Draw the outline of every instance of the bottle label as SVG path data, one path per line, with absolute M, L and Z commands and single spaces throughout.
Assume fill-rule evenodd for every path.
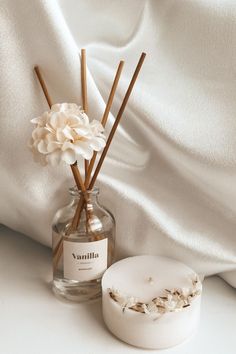
M 81 243 L 65 240 L 63 241 L 64 255 L 64 277 L 73 280 L 84 281 L 88 281 L 100 278 L 104 272 L 107 268 L 108 248 L 108 238 L 97 241 Z

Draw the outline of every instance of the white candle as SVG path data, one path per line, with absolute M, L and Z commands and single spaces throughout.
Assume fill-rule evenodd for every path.
M 201 295 L 200 296 L 201 284 L 197 284 L 199 290 L 196 291 L 195 296 L 189 297 L 186 295 L 191 302 L 189 306 L 184 305 L 180 307 L 178 311 L 160 310 L 161 311 L 168 311 L 161 314 L 159 312 L 141 313 L 128 308 L 133 304 L 131 297 L 137 298 L 139 302 L 153 304 L 152 299 L 161 296 L 167 297 L 168 293 L 164 289 L 183 289 L 184 294 L 190 293 L 193 288 L 193 283 L 191 279 L 195 274 L 193 270 L 188 267 L 184 264 L 174 260 L 164 257 L 143 255 L 145 256 L 129 257 L 114 264 L 106 271 L 102 279 L 103 303 L 103 315 L 106 325 L 113 334 L 122 340 L 132 345 L 144 348 L 159 349 L 170 347 L 179 344 L 191 336 L 195 331 L 199 322 Z M 122 304 L 122 299 L 129 300 L 129 304 L 124 309 L 124 304 Z M 114 300 L 114 294 L 116 294 L 116 298 Z M 120 300 L 116 303 L 117 298 Z M 156 311 L 156 306 L 154 306 L 156 312 L 160 307 Z

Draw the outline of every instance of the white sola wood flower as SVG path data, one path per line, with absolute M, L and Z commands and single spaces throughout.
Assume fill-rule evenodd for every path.
M 105 140 L 104 129 L 100 122 L 96 120 L 90 122 L 88 117 L 80 107 L 72 103 L 64 103 L 60 104 L 56 104 L 51 107 L 50 111 L 46 112 L 41 116 L 31 120 L 36 126 L 32 133 L 30 144 L 31 149 L 34 155 L 35 160 L 40 162 L 44 165 L 48 163 L 54 165 L 62 161 L 66 162 L 68 164 L 73 164 L 78 158 L 79 155 L 88 160 L 91 159 L 94 151 L 100 151 L 106 144 Z

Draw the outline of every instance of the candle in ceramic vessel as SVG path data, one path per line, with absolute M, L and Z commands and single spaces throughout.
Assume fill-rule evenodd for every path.
M 159 349 L 170 347 L 181 343 L 192 335 L 195 331 L 199 322 L 201 295 L 201 284 L 199 279 L 195 272 L 184 264 L 169 258 L 164 257 L 143 255 L 143 256 L 129 257 L 114 264 L 106 271 L 102 279 L 103 303 L 103 315 L 106 325 L 113 334 L 122 340 L 132 345 L 144 348 Z

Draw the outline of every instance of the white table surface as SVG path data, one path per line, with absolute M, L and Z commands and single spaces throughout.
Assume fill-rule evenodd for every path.
M 51 253 L 49 249 L 19 234 L 0 225 L 0 354 L 125 354 L 134 353 L 141 354 L 154 352 L 176 354 L 236 354 L 236 290 L 227 285 L 224 281 L 217 277 L 208 278 L 204 282 L 204 288 L 201 323 L 198 333 L 189 341 L 177 347 L 163 351 L 144 350 L 135 348 L 123 343 L 110 334 L 103 323 L 101 311 L 101 301 L 90 304 L 74 304 L 61 302 L 55 298 L 50 288 L 51 272 Z

